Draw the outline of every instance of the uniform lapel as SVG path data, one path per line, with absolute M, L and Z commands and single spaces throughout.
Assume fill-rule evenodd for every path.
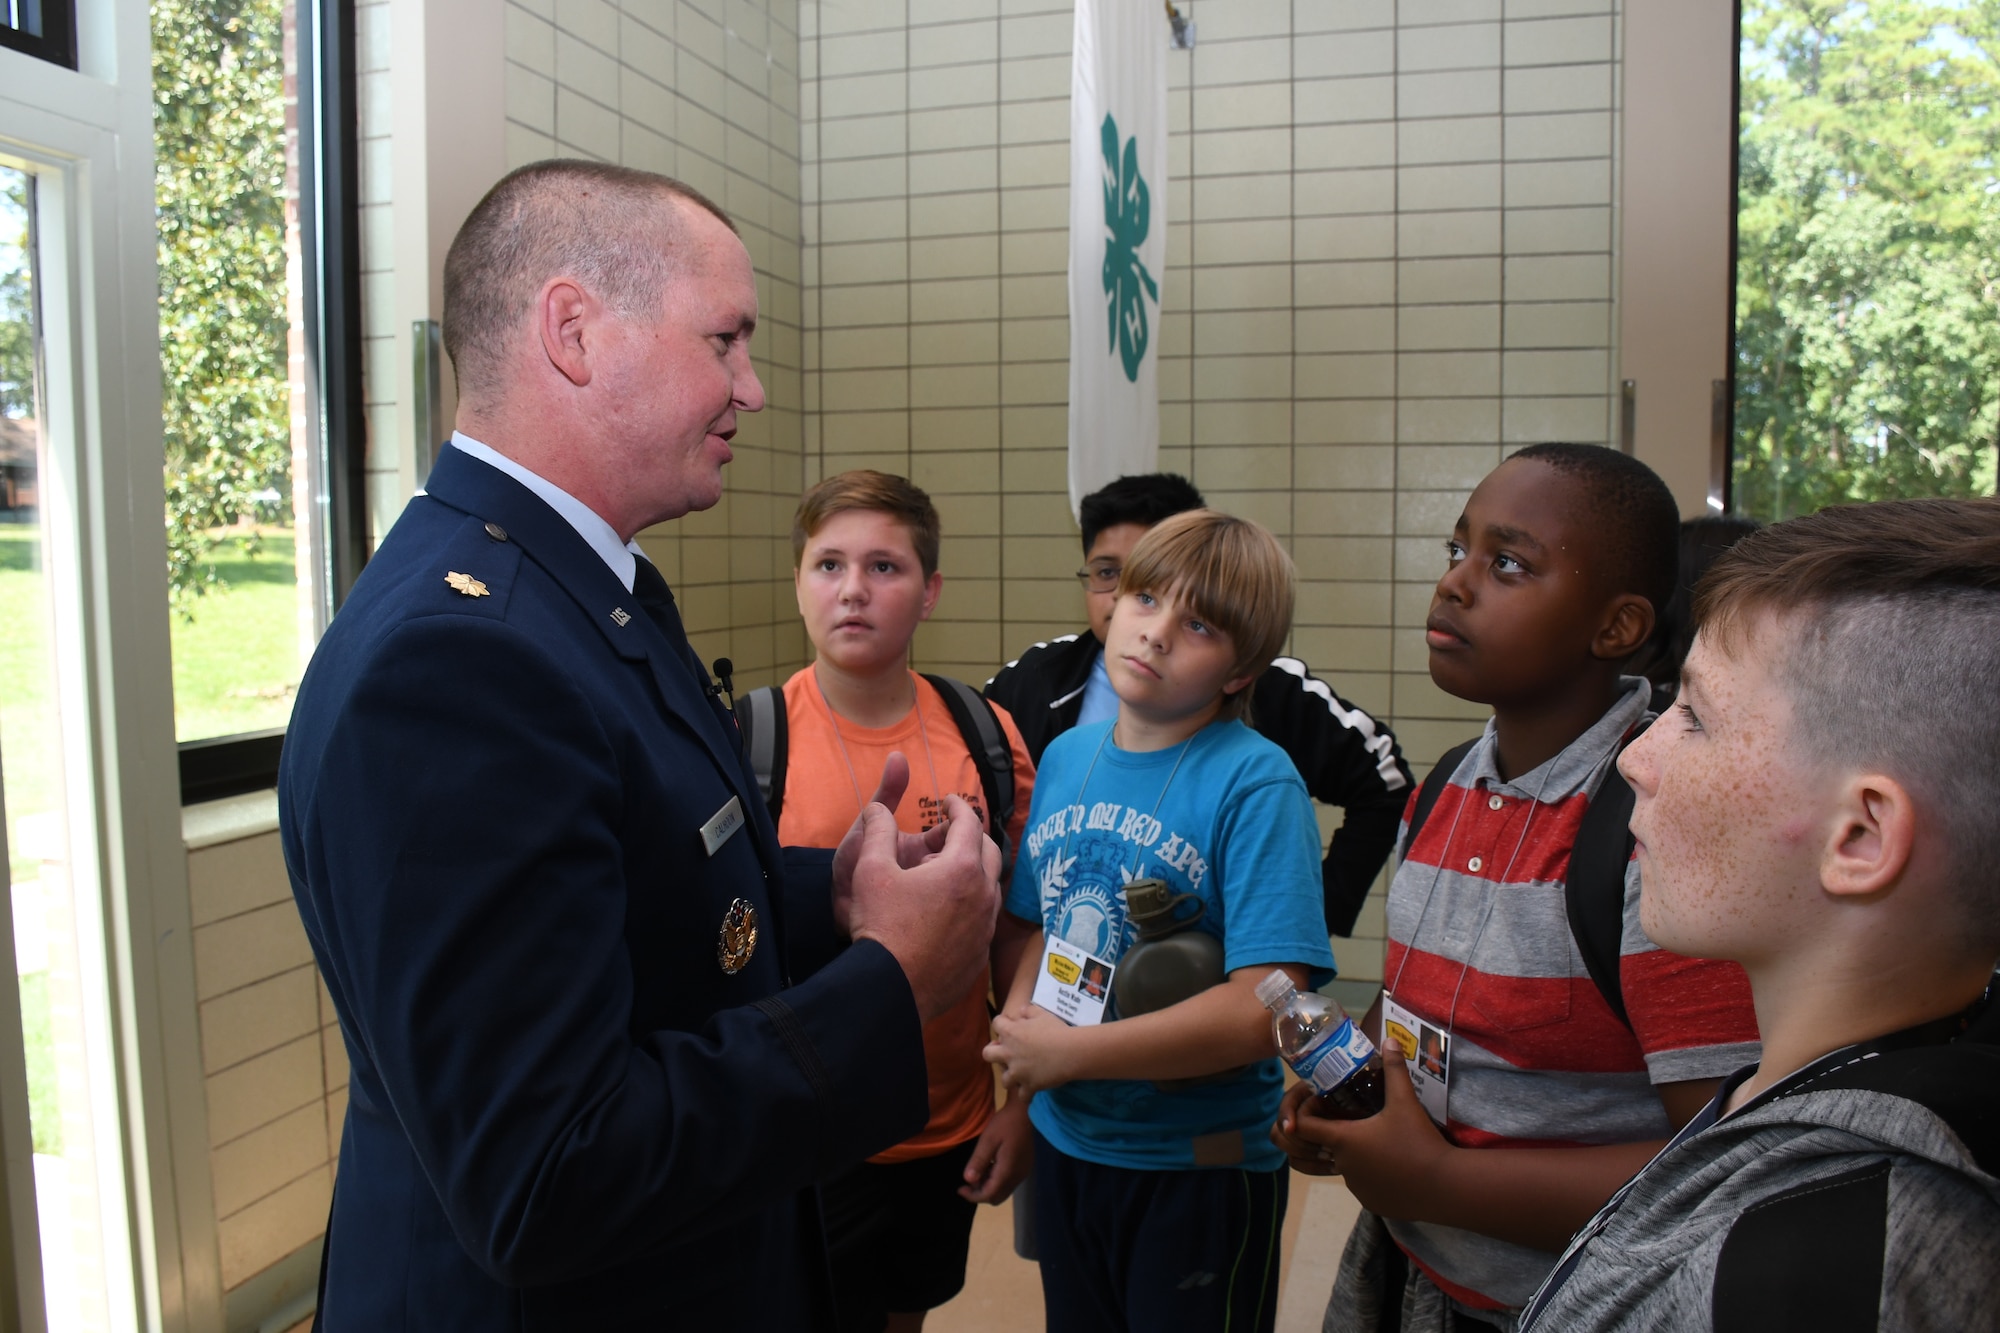
M 638 596 L 626 589 L 596 552 L 561 515 L 513 478 L 457 449 L 443 450 L 426 484 L 426 492 L 435 499 L 499 526 L 578 603 L 621 658 L 646 661 L 668 711 L 700 739 L 748 813 L 758 798 L 739 757 L 739 745 L 715 703 L 697 682 L 698 661 L 682 632 L 677 640 L 644 609 Z

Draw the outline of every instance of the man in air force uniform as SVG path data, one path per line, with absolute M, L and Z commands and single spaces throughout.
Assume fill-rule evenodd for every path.
M 819 1329 L 829 1321 L 814 1181 L 916 1132 L 928 1113 L 920 1026 L 973 985 L 991 933 L 997 854 L 962 801 L 927 841 L 898 835 L 886 810 L 872 805 L 838 853 L 781 852 L 727 715 L 687 642 L 665 581 L 630 541 L 641 528 L 716 504 L 737 416 L 764 403 L 747 351 L 758 308 L 750 261 L 727 218 L 693 191 L 660 177 L 586 163 L 541 163 L 510 175 L 473 211 L 446 260 L 445 333 L 461 385 L 459 432 L 361 577 L 313 659 L 286 742 L 280 787 L 284 847 L 296 898 L 344 1036 L 352 1070 L 320 1315 L 325 1330 Z

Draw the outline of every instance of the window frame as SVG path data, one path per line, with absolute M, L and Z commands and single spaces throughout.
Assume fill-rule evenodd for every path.
M 34 33 L 6 24 L 0 24 L 0 45 L 72 70 L 78 67 L 75 0 L 28 0 L 28 4 L 39 9 L 42 32 Z
M 321 632 L 348 594 L 370 552 L 366 498 L 366 429 L 363 382 L 356 33 L 355 0 L 299 0 L 296 24 L 301 268 L 306 277 L 302 297 L 309 369 L 307 415 L 320 437 L 308 482 L 313 492 L 312 544 L 319 560 L 312 579 L 320 602 L 314 612 Z M 179 742 L 179 784 L 183 806 L 275 787 L 284 728 Z

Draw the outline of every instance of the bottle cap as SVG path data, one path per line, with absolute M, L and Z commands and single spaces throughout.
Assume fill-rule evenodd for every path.
M 1281 1009 L 1297 991 L 1289 975 L 1282 970 L 1275 969 L 1255 987 L 1255 995 L 1268 1008 L 1275 1010 Z

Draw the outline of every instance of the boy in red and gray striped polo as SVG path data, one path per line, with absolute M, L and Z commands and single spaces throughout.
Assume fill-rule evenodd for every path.
M 1675 578 L 1678 512 L 1663 482 L 1637 460 L 1598 446 L 1535 445 L 1512 456 L 1476 488 L 1454 530 L 1426 626 L 1431 676 L 1447 692 L 1494 708 L 1484 734 L 1459 763 L 1402 859 L 1389 893 L 1385 997 L 1368 1016 L 1375 1032 L 1387 1006 L 1413 1031 L 1432 1027 L 1444 1036 L 1446 1079 L 1432 1080 L 1434 1120 L 1403 1073 L 1396 1042 L 1384 1043 L 1394 1075 L 1385 1111 L 1362 1122 L 1317 1119 L 1302 1088 L 1287 1096 L 1275 1135 L 1302 1171 L 1340 1173 L 1367 1209 L 1350 1240 L 1324 1325 L 1328 1333 L 1374 1333 L 1388 1307 L 1401 1307 L 1404 1329 L 1509 1327 L 1570 1236 L 1709 1099 L 1721 1076 L 1756 1058 L 1756 1026 L 1745 976 L 1736 964 L 1691 960 L 1654 948 L 1639 925 L 1637 864 L 1628 866 L 1618 972 L 1627 1021 L 1621 1021 L 1592 979 L 1572 934 L 1564 889 L 1580 825 L 1623 743 L 1649 723 L 1647 682 L 1619 675 L 1620 664 L 1644 642 Z

